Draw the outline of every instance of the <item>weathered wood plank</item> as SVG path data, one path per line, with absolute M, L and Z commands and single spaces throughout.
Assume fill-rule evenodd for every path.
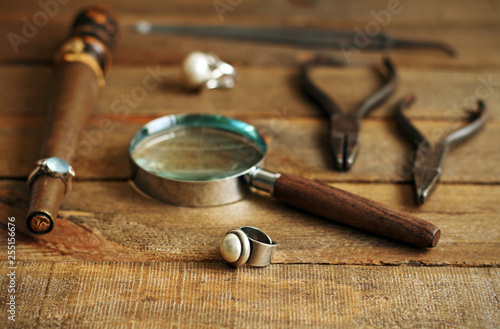
M 122 261 L 222 261 L 218 248 L 220 240 L 229 229 L 246 225 L 258 227 L 266 232 L 279 243 L 275 258 L 277 263 L 309 263 L 379 265 L 388 264 L 415 264 L 445 266 L 500 266 L 500 229 L 498 222 L 500 186 L 441 184 L 427 204 L 419 207 L 413 203 L 413 187 L 406 185 L 367 184 L 335 184 L 335 186 L 411 213 L 435 224 L 443 230 L 441 240 L 437 247 L 429 250 L 423 250 L 407 246 L 336 224 L 296 210 L 279 203 L 266 195 L 256 193 L 246 200 L 225 206 L 202 208 L 189 208 L 167 205 L 140 195 L 127 183 L 95 182 L 76 183 L 72 193 L 66 197 L 55 228 L 50 234 L 39 236 L 28 234 L 23 221 L 26 212 L 27 190 L 24 183 L 4 181 L 0 185 L 0 222 L 4 236 L 7 216 L 15 216 L 17 220 L 18 240 L 17 253 L 20 260 L 54 260 L 58 261 L 79 260 Z
M 281 114 L 282 109 L 277 108 L 275 116 L 268 119 L 251 119 L 245 116 L 241 118 L 258 127 L 267 138 L 269 146 L 266 167 L 272 170 L 301 175 L 312 179 L 324 181 L 388 182 L 411 182 L 411 166 L 414 149 L 398 132 L 395 123 L 376 120 L 365 120 L 362 125 L 361 150 L 352 170 L 345 173 L 339 173 L 333 169 L 333 160 L 328 142 L 328 120 L 309 118 L 289 119 Z M 128 142 L 140 126 L 153 118 L 129 116 L 123 119 L 118 116 L 93 117 L 77 148 L 76 169 L 79 179 L 99 178 L 112 179 L 125 179 L 129 177 Z M 500 178 L 500 155 L 498 141 L 500 137 L 500 125 L 496 122 L 490 122 L 484 131 L 449 154 L 446 159 L 441 182 L 470 183 L 498 183 Z M 19 117 L 0 122 L 0 153 L 4 155 L 0 162 L 0 177 L 27 177 L 37 159 L 41 132 L 40 117 L 24 118 Z M 416 124 L 431 141 L 435 141 L 460 125 L 454 122 L 415 121 Z
M 133 67 L 116 66 L 110 72 L 107 85 L 100 95 L 95 114 L 121 114 L 126 110 L 132 116 L 157 116 L 176 113 L 218 113 L 223 115 L 256 118 L 277 116 L 276 109 L 286 117 L 303 116 L 323 118 L 323 112 L 313 105 L 300 91 L 298 85 L 298 68 L 270 68 L 237 66 L 239 77 L 237 86 L 230 91 L 216 90 L 191 93 L 182 89 L 179 67 L 164 64 Z M 484 99 L 494 121 L 500 119 L 500 70 L 476 69 L 472 71 L 403 67 L 397 70 L 400 81 L 396 94 L 385 104 L 371 113 L 370 118 L 391 118 L 396 103 L 403 96 L 413 92 L 417 97 L 417 101 L 407 113 L 411 118 L 439 120 L 461 120 L 464 116 L 464 108 L 472 108 L 476 99 Z M 20 116 L 44 114 L 53 70 L 47 66 L 5 66 L 0 66 L 0 96 L 3 101 L 0 114 Z M 380 59 L 343 68 L 314 68 L 312 75 L 318 85 L 332 96 L 347 112 L 380 86 L 380 81 L 372 66 L 381 67 Z M 144 94 L 144 80 L 148 89 Z
M 158 263 L 20 262 L 16 274 L 18 278 L 16 296 L 16 323 L 7 322 L 5 310 L 1 322 L 15 328 L 69 326 L 92 328 L 104 325 L 109 326 L 153 328 L 178 327 L 228 327 L 251 328 L 272 326 L 277 328 L 328 327 L 470 327 L 495 328 L 499 326 L 498 298 L 500 291 L 500 270 L 484 268 L 367 267 L 306 265 L 272 265 L 266 268 L 242 268 L 235 270 L 224 264 L 204 263 Z M 6 297 L 6 264 L 2 261 L 0 293 Z
M 173 64 L 180 63 L 188 53 L 197 50 L 213 51 L 230 63 L 245 65 L 288 66 L 297 66 L 311 51 L 297 49 L 285 46 L 188 37 L 157 35 L 141 35 L 133 32 L 131 26 L 125 26 L 120 41 L 114 54 L 115 65 L 136 64 L 153 64 L 164 63 Z M 497 37 L 499 28 L 482 27 L 462 28 L 396 28 L 390 27 L 385 31 L 394 37 L 406 39 L 446 41 L 458 51 L 458 58 L 452 58 L 436 50 L 396 50 L 390 52 L 392 58 L 402 67 L 424 67 L 445 68 L 497 67 L 500 60 L 500 43 Z M 0 39 L 0 62 L 11 62 L 18 63 L 27 62 L 46 63 L 50 61 L 63 40 L 67 37 L 67 28 L 70 22 L 61 22 L 61 24 L 50 24 L 39 30 L 39 33 L 25 44 L 19 45 L 17 52 L 7 38 Z M 351 61 L 380 58 L 381 52 L 342 51 L 332 50 L 324 52 L 344 56 Z M 0 25 L 0 35 L 7 35 L 10 31 L 21 29 L 21 23 Z
M 404 3 L 400 14 L 391 15 L 389 23 L 385 23 L 386 18 L 376 19 L 372 13 L 387 9 L 387 2 L 379 1 L 368 6 L 362 1 L 334 4 L 330 2 L 310 2 L 314 10 L 290 6 L 283 3 L 269 4 L 265 2 L 245 1 L 224 16 L 223 24 L 297 26 L 331 28 L 366 31 L 369 22 L 396 36 L 426 39 L 434 37 L 450 42 L 457 47 L 460 55 L 458 59 L 452 60 L 433 52 L 429 54 L 419 51 L 414 55 L 409 52 L 395 52 L 394 56 L 406 65 L 420 64 L 438 66 L 474 65 L 497 66 L 500 46 L 496 37 L 498 33 L 498 1 L 451 3 L 447 1 L 436 4 L 430 0 L 420 3 Z M 118 63 L 152 63 L 177 62 L 190 51 L 197 49 L 216 49 L 219 55 L 235 63 L 295 65 L 303 52 L 279 46 L 253 45 L 231 41 L 218 41 L 169 36 L 144 36 L 135 34 L 131 28 L 139 19 L 149 19 L 154 22 L 205 24 L 222 24 L 213 6 L 213 2 L 191 3 L 180 2 L 168 3 L 153 1 L 151 5 L 142 3 L 134 6 L 116 1 L 110 5 L 117 7 L 122 29 L 122 39 L 115 56 Z M 45 61 L 50 59 L 60 43 L 65 37 L 72 18 L 76 10 L 85 4 L 81 2 L 63 6 L 46 22 L 23 34 L 23 26 L 36 13 L 44 13 L 37 2 L 19 4 L 13 3 L 4 4 L 6 17 L 0 27 L 0 34 L 6 36 L 13 33 L 24 40 L 17 44 L 6 37 L 0 40 L 0 61 L 26 60 Z
M 128 2 L 117 0 L 108 0 L 104 2 L 112 8 L 120 20 L 147 19 L 160 22 L 227 23 L 278 23 L 282 25 L 304 25 L 311 24 L 341 27 L 358 25 L 362 27 L 369 21 L 376 20 L 378 15 L 380 24 L 402 27 L 437 26 L 499 26 L 500 5 L 498 0 L 477 1 L 457 0 L 444 0 L 437 2 L 430 0 L 415 2 L 402 0 L 397 2 L 395 8 L 389 8 L 390 1 L 384 0 L 373 0 L 368 4 L 362 0 L 354 0 L 347 2 L 332 2 L 327 0 L 270 2 L 255 0 L 214 2 L 202 0 L 178 1 L 145 0 L 140 2 Z M 33 14 L 41 10 L 47 11 L 37 2 L 26 2 L 11 1 L 3 3 L 0 15 L 3 21 L 18 22 L 24 16 L 31 19 Z M 68 19 L 82 6 L 96 4 L 89 0 L 83 0 L 76 3 L 70 2 L 66 4 L 49 8 L 57 11 L 53 19 Z M 381 13 L 393 9 L 389 19 Z M 217 11 L 217 4 L 221 10 Z
M 285 47 L 174 37 L 135 35 L 129 28 L 140 18 L 159 23 L 270 26 L 304 26 L 352 30 L 374 20 L 369 11 L 386 9 L 387 0 L 338 2 L 291 0 L 287 2 L 243 1 L 220 20 L 211 1 L 107 1 L 117 12 L 122 28 L 122 40 L 116 52 L 116 61 L 84 139 L 89 147 L 82 146 L 77 182 L 65 201 L 54 231 L 41 237 L 28 234 L 23 224 L 27 201 L 27 187 L 21 179 L 26 177 L 38 156 L 40 126 L 50 79 L 49 66 L 25 66 L 20 63 L 47 63 L 66 34 L 75 10 L 90 2 L 86 0 L 67 4 L 15 54 L 5 35 L 21 30 L 23 16 L 30 18 L 39 8 L 39 2 L 4 1 L 0 6 L 0 62 L 19 65 L 0 67 L 0 117 L 0 240 L 6 241 L 6 217 L 16 216 L 17 286 L 17 327 L 250 327 L 470 327 L 495 328 L 499 326 L 500 271 L 500 267 L 499 184 L 500 85 L 499 0 L 478 1 L 456 0 L 403 2 L 403 13 L 392 16 L 386 32 L 404 38 L 445 40 L 457 48 L 459 56 L 455 61 L 432 51 L 395 51 L 390 53 L 399 70 L 401 82 L 398 94 L 363 123 L 362 149 L 354 169 L 347 174 L 334 172 L 326 141 L 328 126 L 318 110 L 297 92 L 297 64 L 308 52 Z M 162 204 L 139 195 L 124 179 L 128 176 L 127 143 L 138 127 L 156 116 L 184 112 L 216 113 L 238 117 L 259 127 L 271 145 L 267 167 L 320 180 L 417 215 L 438 225 L 444 234 L 438 247 L 426 252 L 319 219 L 287 207 L 260 193 L 232 205 L 209 208 L 184 208 Z M 485 131 L 449 155 L 441 183 L 427 205 L 415 206 L 409 170 L 412 148 L 398 136 L 389 118 L 397 97 L 415 90 L 419 100 L 408 113 L 428 136 L 434 138 L 456 126 L 464 106 L 469 107 L 475 97 L 484 97 L 493 117 Z M 241 77 L 235 90 L 186 94 L 178 85 L 178 63 L 190 50 L 211 50 L 236 66 Z M 234 270 L 222 262 L 217 246 L 227 229 L 251 224 L 264 230 L 280 243 L 272 266 L 263 269 L 245 268 Z M 345 70 L 318 69 L 314 74 L 319 84 L 332 93 L 347 109 L 377 86 L 376 76 L 365 67 L 350 67 Z M 142 85 L 149 66 L 161 65 L 162 82 L 148 92 L 145 99 L 128 106 L 128 116 L 112 111 L 112 103 Z M 380 63 L 381 53 L 353 55 L 353 64 Z M 7 258 L 1 260 L 0 296 L 7 296 Z M 1 300 L 0 328 L 7 326 L 5 298 Z M 112 131 L 102 133 L 102 122 L 112 122 Z M 335 266 L 331 264 L 364 265 L 404 265 L 408 266 Z M 1 253 L 5 256 L 7 244 L 0 244 Z M 90 179 L 104 179 L 112 181 L 84 181 Z

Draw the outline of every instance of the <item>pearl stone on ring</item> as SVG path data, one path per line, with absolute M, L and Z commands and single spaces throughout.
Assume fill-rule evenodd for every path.
M 247 226 L 231 230 L 227 232 L 220 245 L 220 251 L 223 258 L 233 266 L 238 267 L 247 264 L 252 266 L 261 267 L 268 266 L 271 262 L 273 253 L 277 243 L 273 241 L 263 232 L 256 228 Z
M 221 243 L 220 247 L 220 251 L 224 259 L 230 263 L 236 262 L 239 258 L 241 254 L 241 250 L 242 248 L 241 243 L 237 235 L 233 233 L 228 233 L 224 238 Z
M 215 54 L 196 51 L 189 54 L 184 60 L 182 66 L 182 73 L 184 82 L 187 87 L 193 89 L 205 86 L 209 89 L 213 89 L 217 88 L 226 89 L 233 88 L 235 84 L 236 71 L 232 66 L 224 62 Z

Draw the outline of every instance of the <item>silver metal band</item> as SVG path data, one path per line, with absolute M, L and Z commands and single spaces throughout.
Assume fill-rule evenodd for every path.
M 66 187 L 65 194 L 69 193 L 71 189 L 71 180 L 75 175 L 75 173 L 71 165 L 70 165 L 63 159 L 56 157 L 52 157 L 50 158 L 41 159 L 36 162 L 37 166 L 31 173 L 28 178 L 28 184 L 30 188 L 35 180 L 40 176 L 47 175 L 56 178 L 60 179 L 64 182 Z
M 246 264 L 255 267 L 265 267 L 271 263 L 273 254 L 277 244 L 274 240 L 273 242 L 270 237 L 259 229 L 253 227 L 245 226 L 238 229 L 233 229 L 228 231 L 220 246 L 221 252 L 224 258 L 233 266 L 238 267 Z M 236 235 L 237 239 L 234 238 Z
M 263 267 L 268 265 L 271 263 L 273 254 L 276 247 L 277 243 L 272 241 L 270 237 L 259 229 L 252 227 L 241 227 L 240 229 L 247 235 L 250 242 L 250 256 L 246 264 L 257 267 Z

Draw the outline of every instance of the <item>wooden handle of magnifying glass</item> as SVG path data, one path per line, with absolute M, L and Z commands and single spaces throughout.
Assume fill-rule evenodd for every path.
M 285 203 L 339 223 L 354 227 L 389 238 L 407 243 L 418 247 L 431 248 L 436 246 L 440 237 L 440 230 L 433 224 L 406 213 L 389 207 L 379 203 L 336 188 L 295 176 L 282 173 L 275 183 L 273 197 Z

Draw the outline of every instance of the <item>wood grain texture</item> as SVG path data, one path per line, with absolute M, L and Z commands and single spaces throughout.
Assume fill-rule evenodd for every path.
M 98 327 L 185 328 L 232 327 L 245 328 L 270 327 L 284 328 L 353 327 L 373 328 L 386 327 L 466 327 L 496 328 L 500 322 L 498 307 L 498 296 L 500 292 L 500 269 L 471 268 L 359 267 L 308 265 L 272 265 L 266 268 L 245 268 L 234 269 L 225 264 L 203 263 L 166 263 L 20 262 L 18 268 L 18 320 L 12 328 L 41 327 L 67 327 L 94 328 Z M 5 263 L 1 263 L 0 293 L 5 294 L 6 280 Z M 5 315 L 0 322 L 6 324 Z
M 417 94 L 417 102 L 407 113 L 421 130 L 434 142 L 459 125 L 458 121 L 464 114 L 463 108 L 470 108 L 478 94 L 485 100 L 492 117 L 485 131 L 447 156 L 442 182 L 460 182 L 495 183 L 500 176 L 500 149 L 498 144 L 500 108 L 500 71 L 475 71 L 471 72 L 422 69 L 400 69 L 402 83 L 397 96 L 376 110 L 362 124 L 361 151 L 352 171 L 340 174 L 332 170 L 333 164 L 328 145 L 328 124 L 318 109 L 299 94 L 293 80 L 296 73 L 294 69 L 242 68 L 241 82 L 232 92 L 216 91 L 191 95 L 178 88 L 175 68 L 168 66 L 159 70 L 168 76 L 142 100 L 127 106 L 122 97 L 130 96 L 135 87 L 142 86 L 142 80 L 150 74 L 146 66 L 142 68 L 115 68 L 110 74 L 108 85 L 101 96 L 93 118 L 80 142 L 77 171 L 79 179 L 90 178 L 126 178 L 129 174 L 126 146 L 134 132 L 143 124 L 158 116 L 183 112 L 218 113 L 239 118 L 256 125 L 269 137 L 270 147 L 267 165 L 270 169 L 288 172 L 316 180 L 335 181 L 411 181 L 410 167 L 413 148 L 397 132 L 394 123 L 377 120 L 389 118 L 399 97 L 413 91 Z M 0 78 L 4 86 L 0 91 L 4 106 L 0 110 L 3 119 L 0 123 L 0 152 L 6 156 L 0 158 L 0 177 L 28 176 L 37 157 L 41 133 L 40 124 L 47 99 L 47 81 L 52 78 L 48 67 L 2 66 Z M 321 87 L 331 92 L 343 107 L 348 109 L 376 87 L 376 79 L 366 67 L 351 67 L 345 70 L 318 70 L 314 75 Z
M 442 230 L 441 240 L 436 248 L 424 250 L 408 246 L 337 224 L 289 207 L 264 194 L 255 193 L 247 199 L 230 205 L 214 207 L 190 208 L 168 205 L 142 196 L 127 183 L 99 182 L 77 182 L 72 192 L 65 199 L 54 229 L 50 234 L 43 236 L 34 236 L 27 233 L 21 222 L 18 226 L 19 243 L 17 250 L 20 259 L 61 261 L 78 260 L 111 261 L 222 261 L 218 248 L 221 238 L 230 229 L 247 225 L 260 228 L 280 244 L 273 260 L 278 263 L 304 263 L 382 265 L 462 266 L 500 266 L 500 228 L 498 222 L 500 187 L 475 185 L 441 184 L 429 202 L 419 208 L 412 202 L 413 190 L 411 185 L 334 183 L 334 186 L 404 211 L 435 224 Z M 4 181 L 0 186 L 0 206 L 2 234 L 6 234 L 5 228 L 7 216 L 15 216 L 18 220 L 24 217 L 27 198 L 25 183 Z M 6 246 L 1 244 L 0 249 L 5 250 Z
M 156 36 L 145 37 L 134 33 L 131 28 L 138 20 L 149 19 L 154 22 L 204 24 L 238 24 L 272 26 L 298 26 L 327 28 L 332 27 L 353 30 L 358 27 L 362 31 L 368 21 L 377 22 L 371 12 L 387 9 L 387 2 L 381 1 L 369 6 L 361 1 L 351 4 L 342 4 L 333 5 L 329 2 L 321 2 L 313 12 L 282 3 L 271 6 L 262 1 L 246 2 L 226 13 L 221 20 L 214 9 L 213 2 L 198 2 L 188 5 L 178 2 L 166 5 L 154 0 L 149 6 L 141 2 L 139 10 L 137 5 L 120 5 L 118 1 L 108 3 L 116 6 L 119 14 L 121 8 L 130 14 L 121 15 L 122 42 L 117 50 L 117 63 L 171 63 L 180 61 L 188 52 L 199 49 L 212 50 L 217 49 L 217 54 L 233 63 L 247 63 L 271 65 L 296 65 L 301 51 L 285 47 L 191 38 Z M 456 60 L 451 60 L 446 56 L 436 52 L 403 50 L 394 52 L 394 58 L 408 65 L 421 64 L 425 65 L 453 67 L 460 66 L 496 66 L 499 61 L 498 22 L 498 0 L 477 4 L 462 2 L 460 6 L 442 3 L 437 10 L 430 0 L 421 4 L 404 2 L 408 7 L 399 14 L 391 16 L 391 21 L 383 29 L 396 37 L 409 37 L 420 39 L 437 39 L 449 42 L 456 47 L 460 55 Z M 21 45 L 17 54 L 6 38 L 0 39 L 0 61 L 48 61 L 67 33 L 66 27 L 74 14 L 76 5 L 61 6 L 59 12 L 25 44 Z M 28 5 L 9 5 L 17 14 L 11 15 L 0 28 L 0 34 L 21 33 L 23 24 L 22 17 L 30 17 L 40 9 L 36 2 Z M 78 6 L 83 6 L 86 2 L 79 2 Z M 185 12 L 195 13 L 190 15 Z
M 143 116 L 154 117 L 167 114 L 186 113 L 215 113 L 246 118 L 313 117 L 323 118 L 323 113 L 312 104 L 300 91 L 298 85 L 298 68 L 265 67 L 236 65 L 239 77 L 236 87 L 229 91 L 221 90 L 203 91 L 199 93 L 187 92 L 181 87 L 180 66 L 154 63 L 135 66 L 115 66 L 109 73 L 106 86 L 99 95 L 98 103 L 93 113 L 99 115 L 114 115 L 119 118 L 126 112 L 130 117 Z M 390 119 L 398 100 L 410 93 L 416 94 L 416 102 L 406 114 L 413 119 L 424 119 L 440 121 L 456 121 L 464 119 L 464 110 L 474 108 L 476 98 L 484 99 L 493 120 L 500 121 L 500 68 L 466 70 L 419 67 L 399 67 L 397 60 L 395 64 L 400 82 L 394 96 L 370 114 L 369 118 Z M 48 102 L 47 88 L 53 77 L 51 66 L 39 65 L 30 66 L 22 65 L 14 66 L 0 65 L 0 96 L 3 101 L 0 114 L 15 118 L 45 114 L 44 104 Z M 379 87 L 379 79 L 371 66 L 380 66 L 380 58 L 375 60 L 361 61 L 343 69 L 320 67 L 312 69 L 312 76 L 317 84 L 337 101 L 342 108 L 348 111 Z M 152 87 L 143 95 L 138 89 L 144 86 L 144 81 Z
M 248 0 L 240 2 L 233 10 L 228 10 L 221 20 L 214 8 L 214 3 L 203 0 L 193 0 L 189 1 L 177 0 L 166 1 L 156 0 L 144 0 L 140 3 L 116 0 L 101 1 L 110 6 L 120 18 L 131 19 L 145 18 L 157 21 L 189 22 L 236 23 L 252 23 L 259 21 L 263 23 L 298 24 L 312 24 L 334 26 L 339 27 L 361 25 L 374 18 L 371 11 L 377 12 L 388 8 L 388 0 L 372 0 L 369 7 L 364 0 L 352 0 L 348 2 L 332 2 L 328 0 L 270 2 L 259 0 Z M 471 2 L 467 0 L 444 0 L 437 2 L 430 0 L 422 0 L 418 2 L 401 1 L 402 12 L 392 17 L 390 24 L 399 27 L 440 26 L 500 26 L 498 19 L 500 8 L 498 0 L 477 1 Z M 3 20 L 17 22 L 24 15 L 32 14 L 41 8 L 36 2 L 28 3 L 13 1 L 2 4 L 4 11 L 0 14 Z M 77 3 L 60 6 L 58 15 L 68 19 L 74 12 L 76 6 L 81 7 L 95 3 L 90 0 L 82 0 Z
M 279 1 L 245 0 L 219 18 L 211 1 L 105 0 L 117 13 L 122 33 L 117 59 L 82 139 L 75 188 L 65 199 L 54 231 L 45 236 L 31 236 L 23 225 L 28 195 L 24 180 L 33 167 L 40 141 L 42 120 L 51 79 L 50 58 L 69 32 L 67 28 L 79 8 L 95 1 L 85 0 L 66 4 L 15 53 L 6 36 L 10 32 L 21 34 L 23 16 L 30 20 L 40 9 L 39 1 L 3 1 L 0 6 L 0 118 L 0 240 L 6 241 L 6 216 L 17 217 L 16 256 L 20 261 L 17 272 L 18 328 L 74 327 L 79 328 L 248 327 L 315 328 L 446 327 L 499 328 L 500 264 L 500 179 L 500 41 L 500 0 L 442 0 L 402 1 L 404 8 L 383 30 L 396 37 L 447 41 L 459 51 L 455 60 L 433 51 L 390 51 L 401 81 L 397 94 L 373 113 L 362 125 L 361 150 L 352 172 L 335 173 L 327 144 L 328 126 L 320 111 L 297 91 L 297 64 L 312 52 L 287 47 L 195 38 L 135 35 L 130 28 L 139 20 L 147 19 L 154 23 L 336 28 L 351 31 L 374 19 L 373 13 L 387 8 L 388 0 L 363 1 L 295 0 Z M 331 185 L 405 211 L 436 224 L 443 232 L 438 247 L 423 251 L 324 220 L 286 206 L 264 194 L 255 193 L 243 202 L 212 208 L 185 208 L 163 204 L 140 195 L 128 182 L 127 143 L 138 127 L 157 116 L 178 113 L 220 113 L 256 124 L 270 145 L 266 169 L 288 172 Z M 416 207 L 409 169 L 414 149 L 398 136 L 391 115 L 397 99 L 414 91 L 418 101 L 407 113 L 422 132 L 433 141 L 460 124 L 464 108 L 472 108 L 476 97 L 484 98 L 492 117 L 484 132 L 448 155 L 440 184 L 427 204 Z M 382 52 L 353 54 L 352 65 L 344 70 L 317 69 L 312 73 L 314 80 L 348 110 L 378 86 L 378 80 L 368 65 L 380 64 Z M 244 225 L 258 226 L 279 243 L 272 266 L 260 269 L 248 268 L 232 269 L 223 262 L 217 247 L 225 231 Z M 187 93 L 179 85 L 179 62 L 193 50 L 213 51 L 237 68 L 240 78 L 235 89 Z M 0 243 L 0 296 L 6 296 L 6 243 Z M 146 80 L 154 85 L 143 99 L 138 92 Z M 6 327 L 6 313 L 2 311 L 0 327 Z M 0 309 L 5 310 L 4 298 L 0 299 Z M 342 57 L 339 51 L 326 52 Z
M 333 158 L 328 142 L 328 120 L 320 118 L 286 118 L 278 111 L 275 118 L 261 119 L 246 117 L 240 118 L 255 125 L 267 139 L 269 148 L 265 167 L 270 170 L 298 175 L 310 179 L 322 181 L 387 182 L 412 182 L 411 166 L 416 151 L 397 130 L 397 125 L 393 121 L 366 120 L 362 123 L 360 151 L 352 170 L 345 173 L 340 173 L 334 170 Z M 128 155 L 128 144 L 130 139 L 139 128 L 154 117 L 142 117 L 130 116 L 124 119 L 112 116 L 93 117 L 84 132 L 78 145 L 74 161 L 77 179 L 127 179 L 130 175 Z M 444 171 L 440 182 L 495 184 L 500 181 L 500 146 L 497 142 L 500 138 L 500 124 L 492 121 L 476 136 L 448 154 L 444 164 Z M 0 151 L 5 157 L 0 158 L 0 177 L 27 177 L 37 158 L 41 133 L 38 117 L 8 118 L 0 122 Z M 433 143 L 462 124 L 456 122 L 443 122 L 414 120 L 413 122 Z

